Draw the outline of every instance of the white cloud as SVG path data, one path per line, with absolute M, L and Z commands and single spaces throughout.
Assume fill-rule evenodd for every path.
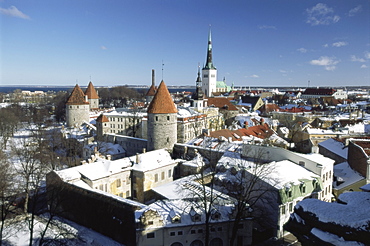
M 339 41 L 341 42 L 336 42 L 331 45 L 334 47 L 340 47 L 348 45 L 348 43 L 347 42 Z
M 330 46 L 328 44 L 324 44 L 323 47 L 326 48 Z
M 366 59 L 370 59 L 370 52 L 365 52 L 365 57 Z
M 8 9 L 2 8 L 0 8 L 0 13 L 6 15 L 8 15 L 14 17 L 25 19 L 30 19 L 30 17 L 19 10 L 14 6 L 10 6 Z
M 306 53 L 307 51 L 308 50 L 304 48 L 300 48 L 296 50 L 302 53 Z
M 102 51 L 103 50 L 107 50 L 107 47 L 105 46 L 101 46 Z
M 326 70 L 331 71 L 335 70 L 336 68 L 336 66 L 334 66 L 340 62 L 340 61 L 335 59 L 335 57 L 333 57 L 321 56 L 319 59 L 315 60 L 311 60 L 310 63 L 312 65 L 324 66 Z
M 250 76 L 252 78 L 259 78 L 259 76 L 255 74 Z
M 365 62 L 366 60 L 362 58 L 357 57 L 354 55 L 351 56 L 351 61 L 356 62 Z
M 278 29 L 274 26 L 264 25 L 259 25 L 258 28 L 261 29 L 276 29 L 274 30 Z
M 327 25 L 332 24 L 337 22 L 341 19 L 338 15 L 334 15 L 334 13 L 333 9 L 328 7 L 327 5 L 322 3 L 318 3 L 318 4 L 311 8 L 306 10 L 308 16 L 306 22 L 307 23 L 313 25 L 311 26 L 322 25 Z
M 368 66 L 364 64 L 363 65 L 362 64 L 360 68 L 368 68 Z
M 348 15 L 351 17 L 355 15 L 359 12 L 362 11 L 362 7 L 363 6 L 359 5 L 358 6 L 354 8 L 349 11 Z

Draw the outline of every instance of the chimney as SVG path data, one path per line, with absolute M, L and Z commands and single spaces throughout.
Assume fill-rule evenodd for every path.
M 155 86 L 155 71 L 156 70 L 152 69 L 152 86 Z
M 138 164 L 140 162 L 139 158 L 139 154 L 137 152 L 136 157 L 136 163 Z
M 143 148 L 142 152 L 145 153 L 146 153 L 146 148 Z

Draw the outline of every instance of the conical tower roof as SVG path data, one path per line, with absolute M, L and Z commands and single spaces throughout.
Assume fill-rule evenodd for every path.
M 177 113 L 177 110 L 170 94 L 167 87 L 164 82 L 163 80 L 162 80 L 154 97 L 149 106 L 147 111 L 148 113 L 159 114 L 173 113 Z
M 91 81 L 90 81 L 86 90 L 85 91 L 85 95 L 89 96 L 88 97 L 88 99 L 99 99 L 99 97 Z
M 69 105 L 75 105 L 88 104 L 90 103 L 86 101 L 84 92 L 82 90 L 78 85 L 77 83 L 73 90 L 71 94 L 67 100 L 66 104 Z
M 146 96 L 154 96 L 156 94 L 157 88 L 156 89 L 155 85 L 152 84 L 148 91 L 147 90 Z
M 108 117 L 102 114 L 96 119 L 96 122 L 102 122 L 100 123 L 109 122 L 109 119 L 107 118 Z

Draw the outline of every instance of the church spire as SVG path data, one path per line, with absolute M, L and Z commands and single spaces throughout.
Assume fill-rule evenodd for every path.
M 208 40 L 208 44 L 207 55 L 206 64 L 204 68 L 207 69 L 216 69 L 213 64 L 212 57 L 212 44 L 211 31 L 211 27 L 209 30 Z

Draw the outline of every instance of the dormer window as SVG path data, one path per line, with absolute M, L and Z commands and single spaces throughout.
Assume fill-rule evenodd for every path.
M 211 216 L 212 220 L 219 220 L 221 216 L 221 214 L 220 213 L 216 211 L 217 212 L 214 212 Z
M 173 224 L 177 223 L 181 223 L 181 217 L 178 215 L 176 215 L 176 216 L 172 218 L 172 223 L 175 223 Z

